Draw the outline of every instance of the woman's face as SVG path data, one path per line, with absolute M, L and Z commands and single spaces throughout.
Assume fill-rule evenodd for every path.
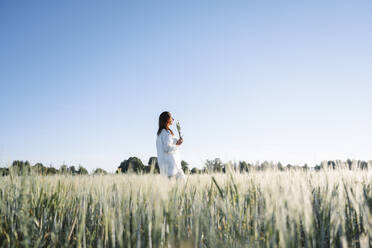
M 171 126 L 173 123 L 174 119 L 171 115 L 168 121 L 168 126 Z

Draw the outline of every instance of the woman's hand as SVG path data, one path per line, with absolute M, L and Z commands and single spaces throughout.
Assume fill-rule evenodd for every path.
M 176 145 L 181 145 L 183 142 L 183 138 L 181 138 L 177 141 Z

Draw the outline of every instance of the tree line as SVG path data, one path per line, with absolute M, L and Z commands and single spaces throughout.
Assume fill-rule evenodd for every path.
M 211 160 L 207 159 L 201 169 L 195 167 L 190 170 L 189 165 L 186 161 L 182 160 L 181 163 L 182 168 L 185 174 L 225 173 L 229 170 L 236 172 L 245 173 L 253 171 L 276 170 L 282 171 L 289 170 L 315 170 L 317 171 L 325 169 L 360 169 L 365 170 L 372 169 L 372 161 L 353 160 L 349 159 L 345 161 L 335 160 L 324 161 L 314 167 L 310 167 L 306 164 L 302 165 L 294 165 L 288 164 L 284 166 L 279 162 L 277 163 L 265 161 L 261 163 L 247 163 L 246 161 L 232 162 L 223 162 L 219 157 Z M 4 176 L 9 175 L 11 171 L 15 174 L 20 175 L 34 173 L 41 175 L 70 174 L 71 175 L 87 175 L 90 173 L 82 166 L 72 166 L 63 165 L 58 169 L 51 166 L 46 167 L 42 163 L 38 163 L 31 165 L 29 161 L 24 161 L 16 160 L 7 168 L 0 168 L 0 176 Z M 116 171 L 117 174 L 122 173 L 127 173 L 146 174 L 148 173 L 159 174 L 159 166 L 157 161 L 157 157 L 150 157 L 146 166 L 138 157 L 131 157 L 121 162 Z M 97 168 L 90 174 L 108 174 L 108 172 L 101 168 Z
M 62 174 L 81 175 L 85 175 L 89 174 L 87 169 L 80 165 L 77 167 L 73 165 L 70 166 L 66 165 L 61 165 L 59 169 L 55 168 L 52 166 L 45 167 L 42 163 L 37 163 L 33 165 L 28 161 L 14 160 L 12 165 L 7 168 L 0 168 L 0 176 L 5 176 L 10 174 L 10 172 L 17 175 L 22 175 L 34 173 L 41 175 L 51 175 Z M 106 170 L 99 168 L 93 171 L 93 174 L 107 174 Z
M 302 165 L 292 165 L 290 164 L 284 165 L 279 162 L 277 163 L 265 161 L 261 163 L 257 162 L 255 164 L 244 161 L 234 162 L 223 162 L 219 157 L 211 160 L 207 159 L 201 169 L 195 167 L 190 170 L 189 165 L 186 161 L 182 160 L 181 164 L 183 171 L 187 174 L 225 173 L 229 169 L 235 172 L 245 173 L 252 171 L 261 171 L 270 169 L 282 171 L 287 170 L 315 170 L 317 171 L 325 169 L 372 169 L 372 161 L 353 160 L 349 159 L 345 161 L 335 160 L 324 161 L 314 167 L 310 167 L 306 164 Z M 129 159 L 122 162 L 116 171 L 116 173 L 128 173 L 128 172 L 140 174 L 149 173 L 159 173 L 159 166 L 157 162 L 157 157 L 151 157 L 149 160 L 147 165 L 144 165 L 140 159 L 136 157 L 130 157 Z
M 140 174 L 153 173 L 157 174 L 160 173 L 159 165 L 158 164 L 157 157 L 150 157 L 148 161 L 147 165 L 143 164 L 141 160 L 139 158 L 135 157 L 130 157 L 130 158 L 121 162 L 119 166 L 116 171 L 116 173 L 135 173 Z M 182 160 L 181 162 L 181 166 L 185 174 L 186 173 L 190 173 L 189 165 L 186 161 Z
M 327 169 L 366 169 L 364 170 L 372 169 L 372 161 L 368 161 L 356 160 L 347 159 L 346 161 L 336 160 L 323 161 L 319 164 L 313 167 L 309 167 L 307 164 L 301 165 L 292 165 L 290 164 L 284 165 L 278 161 L 277 163 L 265 161 L 264 162 L 248 163 L 246 161 L 232 162 L 223 163 L 221 159 L 217 158 L 212 160 L 206 160 L 203 168 L 199 169 L 193 168 L 191 171 L 192 174 L 214 173 L 218 172 L 225 173 L 229 169 L 235 172 L 239 172 L 241 173 L 253 171 L 276 170 L 282 171 L 289 170 L 313 170 L 317 171 Z

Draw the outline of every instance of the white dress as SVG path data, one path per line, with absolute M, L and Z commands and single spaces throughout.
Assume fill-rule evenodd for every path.
M 182 179 L 186 179 L 182 169 L 178 150 L 180 146 L 176 145 L 178 139 L 171 134 L 169 130 L 163 129 L 157 137 L 156 141 L 157 153 L 157 159 L 160 171 L 160 174 L 165 175 L 169 177 L 175 176 L 178 180 L 180 178 Z

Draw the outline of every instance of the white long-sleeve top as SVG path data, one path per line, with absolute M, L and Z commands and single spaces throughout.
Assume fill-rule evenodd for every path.
M 157 157 L 160 173 L 167 176 L 173 176 L 179 173 L 183 174 L 178 151 L 179 147 L 180 146 L 176 145 L 178 139 L 171 134 L 169 130 L 163 129 L 157 137 L 156 141 L 157 153 Z

